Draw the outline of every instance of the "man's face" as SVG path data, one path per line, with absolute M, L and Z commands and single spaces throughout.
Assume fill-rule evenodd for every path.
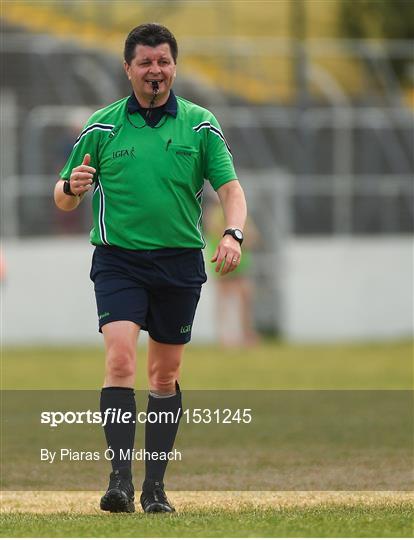
M 159 86 L 159 91 L 155 106 L 162 105 L 167 101 L 170 89 L 174 81 L 176 68 L 171 52 L 170 47 L 168 43 L 164 43 L 154 47 L 139 44 L 136 46 L 135 55 L 130 64 L 124 63 L 124 67 L 128 77 L 131 82 L 134 92 L 141 105 L 148 106 L 153 96 L 153 92 L 152 81 L 157 81 Z

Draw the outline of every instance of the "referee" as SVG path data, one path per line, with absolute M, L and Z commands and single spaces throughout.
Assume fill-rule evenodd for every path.
M 152 455 L 165 456 L 173 447 L 182 410 L 179 374 L 185 344 L 190 341 L 193 321 L 202 285 L 206 279 L 202 249 L 205 245 L 202 233 L 202 200 L 204 179 L 208 180 L 219 196 L 227 225 L 212 259 L 216 271 L 223 275 L 235 270 L 240 261 L 246 210 L 244 193 L 236 177 L 231 152 L 218 122 L 211 112 L 174 94 L 172 88 L 176 74 L 177 43 L 172 33 L 161 24 L 143 24 L 133 29 L 126 38 L 124 53 L 124 68 L 132 87 L 131 95 L 95 112 L 79 135 L 54 191 L 55 204 L 62 210 L 71 211 L 77 208 L 86 192 L 92 190 L 93 224 L 90 240 L 95 247 L 90 275 L 95 289 L 99 329 L 104 338 L 106 359 L 104 384 L 101 392 L 100 407 L 102 414 L 108 409 L 118 409 L 132 420 L 127 423 L 108 423 L 104 428 L 107 445 L 113 450 L 112 469 L 108 488 L 101 500 L 101 509 L 112 512 L 134 512 L 134 489 L 128 452 L 134 448 L 136 409 L 134 389 L 136 369 L 136 343 L 141 328 L 149 333 L 148 358 L 149 391 L 147 413 L 172 412 L 176 423 L 145 423 L 145 450 Z M 174 512 L 166 496 L 163 481 L 168 459 L 147 459 L 140 503 L 145 512 Z

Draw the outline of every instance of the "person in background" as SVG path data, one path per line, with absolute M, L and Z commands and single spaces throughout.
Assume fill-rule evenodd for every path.
M 5 257 L 2 249 L 0 247 L 0 283 L 1 283 L 5 282 L 7 273 L 6 270 L 6 266 Z
M 223 276 L 214 271 L 214 276 L 220 276 L 216 281 L 217 304 L 221 306 L 217 313 L 217 329 L 220 342 L 225 347 L 250 347 L 256 345 L 260 340 L 259 336 L 254 327 L 253 314 L 254 286 L 250 273 L 252 263 L 251 248 L 258 245 L 260 239 L 260 235 L 253 221 L 249 217 L 244 230 L 246 239 L 243 245 L 243 255 L 238 266 L 234 271 Z M 215 248 L 222 232 L 224 224 L 224 218 L 221 206 L 216 196 L 213 193 L 205 210 L 205 224 L 208 259 L 213 256 Z
M 88 115 L 85 111 L 79 112 L 76 111 L 71 117 L 69 124 L 63 125 L 59 131 L 59 136 L 54 138 L 54 151 L 52 155 L 52 166 L 54 170 L 60 170 L 64 165 L 68 159 L 72 151 L 74 141 L 82 130 L 85 123 L 92 110 Z M 66 212 L 62 212 L 56 208 L 53 216 L 53 220 L 56 227 L 55 233 L 61 235 L 77 235 L 85 232 L 85 220 L 79 218 L 79 213 L 74 214 Z

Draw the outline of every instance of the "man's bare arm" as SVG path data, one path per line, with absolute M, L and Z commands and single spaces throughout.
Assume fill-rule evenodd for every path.
M 93 175 L 96 171 L 94 168 L 89 166 L 90 160 L 90 154 L 85 154 L 82 164 L 73 169 L 69 180 L 71 191 L 75 196 L 69 195 L 63 192 L 63 187 L 65 180 L 59 178 L 54 190 L 54 198 L 56 206 L 63 211 L 71 211 L 77 208 L 86 192 L 90 190 L 93 182 Z
M 247 207 L 244 192 L 238 180 L 233 180 L 220 187 L 217 191 L 223 210 L 225 219 L 225 228 L 235 228 L 243 230 L 246 221 L 247 211 Z
M 243 230 L 245 224 L 247 213 L 247 208 L 245 196 L 242 188 L 238 180 L 233 180 L 220 187 L 217 191 L 223 210 L 225 221 L 225 229 L 232 228 Z M 241 254 L 241 247 L 238 241 L 229 235 L 225 235 L 221 240 L 210 262 L 216 262 L 215 272 L 219 272 L 221 268 L 221 276 L 234 270 L 240 262 Z

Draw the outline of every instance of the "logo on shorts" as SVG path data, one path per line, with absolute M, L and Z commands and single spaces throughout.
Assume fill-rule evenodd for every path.
M 110 312 L 105 312 L 103 313 L 98 315 L 98 319 L 100 320 L 110 315 Z
M 188 324 L 188 325 L 181 326 L 180 332 L 181 334 L 188 333 L 191 331 L 192 324 Z
M 124 149 L 118 150 L 113 152 L 113 159 L 115 159 L 128 156 L 134 159 L 135 159 L 135 147 L 133 146 L 129 149 Z

